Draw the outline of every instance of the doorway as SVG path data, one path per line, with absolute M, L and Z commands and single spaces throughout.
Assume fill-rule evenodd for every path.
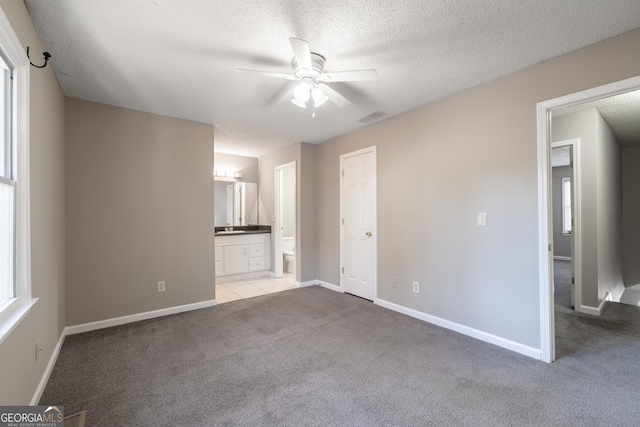
M 640 76 L 628 79 L 546 101 L 537 104 L 538 154 L 538 192 L 539 246 L 540 300 L 541 360 L 551 362 L 555 360 L 555 331 L 553 273 L 553 240 L 552 213 L 550 208 L 553 204 L 552 199 L 550 162 L 551 146 L 551 111 L 557 109 L 575 105 L 640 89 Z
M 581 198 L 580 139 L 572 139 L 551 143 L 551 171 L 552 205 L 551 209 L 553 218 L 552 222 L 553 238 L 552 244 L 553 254 L 554 287 L 555 296 L 560 296 L 562 304 L 570 308 L 580 312 L 582 307 L 581 276 L 582 257 L 581 242 L 582 219 L 581 214 Z M 567 278 L 562 281 L 564 286 L 560 290 L 554 280 L 559 275 Z
M 275 229 L 273 234 L 274 238 L 274 276 L 279 279 L 286 274 L 294 277 L 299 276 L 296 272 L 298 253 L 296 242 L 296 220 L 297 216 L 296 199 L 296 193 L 297 189 L 296 182 L 296 161 L 275 167 Z
M 340 156 L 340 231 L 341 285 L 342 291 L 370 300 L 375 301 L 377 294 L 377 251 L 376 178 L 376 150 L 374 146 Z

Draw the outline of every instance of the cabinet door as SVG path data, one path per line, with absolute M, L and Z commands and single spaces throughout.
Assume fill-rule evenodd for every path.
M 262 243 L 258 243 L 254 244 L 250 244 L 249 247 L 250 257 L 263 257 L 265 254 L 265 245 Z
M 229 275 L 240 274 L 248 272 L 248 245 L 232 245 L 224 247 L 224 274 Z
M 263 257 L 258 257 L 256 258 L 250 258 L 249 263 L 249 270 L 253 272 L 253 271 L 257 271 L 264 270 L 265 268 L 265 258 Z

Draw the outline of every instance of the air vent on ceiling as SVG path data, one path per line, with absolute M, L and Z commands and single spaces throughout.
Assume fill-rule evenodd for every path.
M 373 113 L 358 120 L 356 121 L 358 121 L 365 124 L 369 124 L 374 122 L 383 117 L 387 116 L 387 113 L 381 112 L 382 111 L 377 111 Z

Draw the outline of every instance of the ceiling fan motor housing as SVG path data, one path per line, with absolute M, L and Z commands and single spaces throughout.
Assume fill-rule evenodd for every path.
M 315 84 L 318 80 L 319 76 L 323 73 L 324 66 L 326 61 L 322 55 L 312 52 L 310 54 L 311 57 L 312 69 L 310 70 L 302 68 L 299 65 L 296 57 L 294 57 L 292 62 L 295 70 L 295 76 L 301 79 L 304 78 L 312 78 Z

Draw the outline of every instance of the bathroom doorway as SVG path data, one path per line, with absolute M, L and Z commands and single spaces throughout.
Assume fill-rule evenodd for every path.
M 296 218 L 297 214 L 296 209 L 296 162 L 295 161 L 275 167 L 275 229 L 273 234 L 274 238 L 274 276 L 278 278 L 288 275 L 292 275 L 295 281 L 296 273 L 296 260 L 298 252 L 296 245 Z

